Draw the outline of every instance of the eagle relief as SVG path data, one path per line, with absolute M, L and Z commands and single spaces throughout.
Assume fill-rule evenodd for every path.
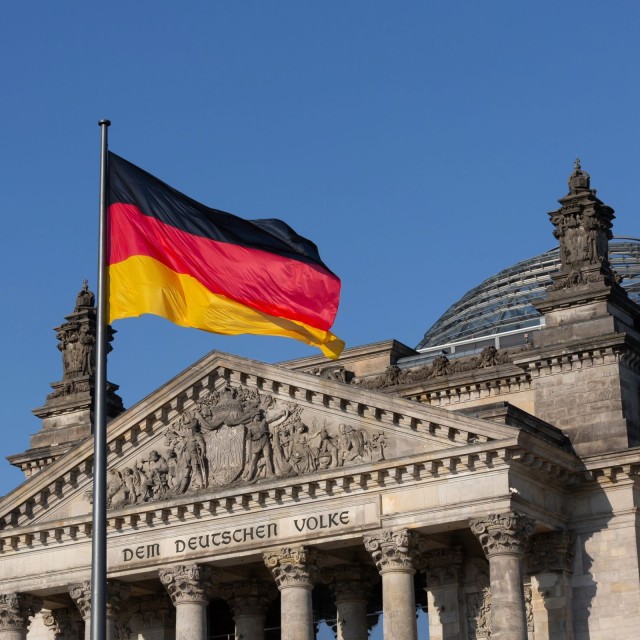
M 286 478 L 363 462 L 383 460 L 386 438 L 382 432 L 372 434 L 343 423 L 335 423 L 305 418 L 303 408 L 293 402 L 284 402 L 256 390 L 227 385 L 216 391 L 203 390 L 194 408 L 185 411 L 165 427 L 161 447 L 152 450 L 129 466 L 110 470 L 107 481 L 107 501 L 110 508 L 166 499 L 185 494 L 237 484 L 247 484 L 270 478 Z

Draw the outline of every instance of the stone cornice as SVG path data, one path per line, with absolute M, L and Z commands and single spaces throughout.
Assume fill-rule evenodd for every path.
M 507 438 L 514 434 L 511 428 L 452 413 L 443 409 L 427 406 L 310 375 L 223 354 L 212 353 L 163 387 L 109 423 L 108 464 L 112 466 L 137 447 L 142 446 L 184 410 L 192 406 L 202 390 L 213 388 L 226 382 L 257 389 L 284 401 L 295 401 L 306 407 L 318 409 L 334 417 L 355 420 L 363 427 L 384 428 L 386 433 L 446 447 Z M 0 529 L 25 524 L 49 508 L 62 503 L 78 490 L 89 488 L 92 475 L 92 457 L 93 443 L 90 439 L 81 443 L 0 501 Z
M 429 380 L 403 384 L 394 389 L 398 394 L 407 399 L 420 402 L 428 406 L 448 405 L 471 399 L 477 399 L 503 396 L 507 393 L 514 393 L 528 390 L 531 378 L 522 368 L 512 364 L 507 364 L 474 371 L 457 373 L 443 376 Z
M 430 482 L 442 482 L 453 476 L 516 466 L 548 482 L 570 485 L 580 481 L 584 476 L 578 459 L 529 434 L 515 431 L 513 438 L 417 455 L 397 460 L 384 461 L 319 473 L 303 478 L 292 478 L 272 482 L 267 485 L 239 486 L 220 491 L 189 495 L 165 502 L 134 505 L 110 512 L 108 519 L 108 533 L 111 538 L 134 530 L 138 532 L 160 525 L 169 525 L 219 515 L 232 515 L 253 510 L 262 511 L 278 507 L 345 496 L 357 496 Z M 27 551 L 55 544 L 89 541 L 91 537 L 91 514 L 73 518 L 37 523 L 30 526 L 17 523 L 0 531 L 0 554 Z
M 515 363 L 523 368 L 532 375 L 569 371 L 575 368 L 585 368 L 611 362 L 619 362 L 624 358 L 630 359 L 630 366 L 638 366 L 636 359 L 630 357 L 626 352 L 640 353 L 640 345 L 634 337 L 624 333 L 610 333 L 604 335 L 582 339 L 564 341 L 558 345 L 536 348 L 523 353 L 521 357 L 515 359 Z

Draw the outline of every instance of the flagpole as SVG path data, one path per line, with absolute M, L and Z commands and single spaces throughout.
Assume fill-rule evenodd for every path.
M 108 128 L 111 124 L 109 120 L 103 119 L 98 122 L 101 129 L 99 216 L 98 280 L 97 293 L 96 368 L 95 372 L 94 423 L 93 504 L 92 550 L 90 634 L 91 640 L 106 640 L 106 599 L 107 595 L 106 536 L 107 525 L 106 518 L 106 346 L 107 314 L 106 269 L 107 216 L 108 158 Z

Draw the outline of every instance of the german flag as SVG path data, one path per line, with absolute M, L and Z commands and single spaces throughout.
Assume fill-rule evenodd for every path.
M 109 152 L 109 242 L 108 247 L 109 321 L 148 314 L 160 315 L 177 324 L 226 335 L 255 334 L 291 337 L 320 348 L 325 355 L 335 360 L 344 348 L 344 343 L 330 332 L 339 304 L 340 280 L 322 262 L 315 244 L 299 235 L 285 223 L 277 219 L 246 220 L 232 214 L 204 206 L 115 154 Z

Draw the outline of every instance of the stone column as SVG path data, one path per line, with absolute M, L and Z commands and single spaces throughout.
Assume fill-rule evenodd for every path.
M 80 614 L 77 609 L 69 608 L 59 608 L 44 613 L 43 618 L 44 625 L 52 631 L 57 640 L 81 640 L 84 634 L 84 623 Z
M 531 543 L 531 554 L 529 558 L 529 572 L 531 576 L 533 620 L 536 640 L 573 640 L 572 591 L 570 582 L 575 551 L 575 535 L 566 531 L 539 534 L 533 537 Z
M 0 640 L 26 640 L 27 633 L 29 625 L 29 618 L 33 616 L 42 609 L 42 601 L 38 598 L 25 593 L 0 593 Z
M 460 600 L 460 586 L 462 575 L 462 552 L 460 548 L 446 548 L 429 551 L 425 555 L 425 570 L 426 588 L 429 616 L 429 640 L 458 640 L 463 634 L 462 610 Z
M 206 611 L 214 581 L 219 576 L 211 566 L 197 564 L 179 565 L 159 571 L 160 580 L 167 590 L 176 609 L 176 640 L 207 640 L 207 620 Z
M 220 585 L 220 596 L 226 600 L 231 609 L 236 627 L 235 633 L 237 638 L 244 640 L 264 640 L 264 632 L 266 616 L 269 605 L 278 596 L 278 590 L 272 583 L 255 580 L 251 580 Z
M 393 531 L 385 531 L 378 535 L 364 538 L 365 547 L 371 555 L 382 578 L 383 600 L 383 633 L 385 638 L 396 638 L 406 640 L 417 640 L 416 608 L 414 586 L 414 576 L 421 553 L 420 549 L 422 541 L 417 533 L 407 529 Z
M 109 580 L 107 584 L 106 611 L 106 640 L 116 640 L 116 619 L 129 595 L 130 589 L 129 585 L 117 581 Z M 69 586 L 69 592 L 71 597 L 74 601 L 85 623 L 85 627 L 84 636 L 85 640 L 90 640 L 91 636 L 91 581 L 83 581 L 85 582 L 75 584 Z
M 281 640 L 314 640 L 315 635 L 313 621 L 312 598 L 311 592 L 318 577 L 318 567 L 322 562 L 322 556 L 312 548 L 306 547 L 285 547 L 276 552 L 269 552 L 264 554 L 264 560 L 266 565 L 271 571 L 281 595 Z
M 492 640 L 527 640 L 527 631 L 522 572 L 522 560 L 525 549 L 525 543 L 534 530 L 534 520 L 519 513 L 511 512 L 504 514 L 492 514 L 484 518 L 470 521 L 470 526 L 473 533 L 478 538 L 489 561 L 490 575 L 491 599 Z
M 334 597 L 337 611 L 337 640 L 367 640 L 369 636 L 367 613 L 367 606 L 372 587 L 379 578 L 377 573 L 372 567 L 363 565 L 339 565 L 326 573 L 330 580 L 329 586 Z
M 176 611 L 167 593 L 163 592 L 157 594 L 140 596 L 130 600 L 127 614 L 128 620 L 126 630 L 133 634 L 133 638 L 144 638 L 144 640 L 175 640 L 175 625 Z

